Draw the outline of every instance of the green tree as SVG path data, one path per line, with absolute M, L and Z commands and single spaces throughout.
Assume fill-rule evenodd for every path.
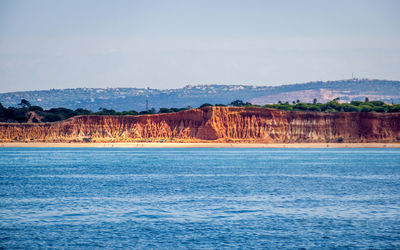
M 174 112 L 174 111 L 168 108 L 160 108 L 159 111 L 159 113 L 170 113 Z
M 79 108 L 75 110 L 76 115 L 87 115 L 92 114 L 92 111 L 91 111 L 87 109 Z
M 30 106 L 29 109 L 31 111 L 43 111 L 43 108 L 39 106 Z
M 351 101 L 350 104 L 355 106 L 359 106 L 364 103 L 360 101 Z
M 345 103 L 341 105 L 343 109 L 344 112 L 359 112 L 360 110 L 358 106 L 353 105 L 346 103 Z
M 315 105 L 308 105 L 308 110 L 311 111 L 320 112 L 321 110 L 321 108 L 319 106 Z
M 6 114 L 7 110 L 2 104 L 1 102 L 0 105 L 0 121 L 4 121 L 8 120 L 6 118 Z
M 381 101 L 371 101 L 368 103 L 374 106 L 381 106 L 385 105 L 385 103 Z
M 208 107 L 212 107 L 213 105 L 209 103 L 205 103 L 201 105 L 200 108 Z
M 21 99 L 21 102 L 17 105 L 19 105 L 25 108 L 29 108 L 31 106 L 30 102 L 25 99 Z
M 240 107 L 245 105 L 245 103 L 241 100 L 236 100 L 232 102 L 229 104 L 236 107 Z
M 374 106 L 372 109 L 373 111 L 378 112 L 386 112 L 387 111 L 384 106 Z
M 394 104 L 389 106 L 389 110 L 387 111 L 392 112 L 400 112 L 400 104 Z
M 118 113 L 114 110 L 113 109 L 99 108 L 99 112 L 96 112 L 97 115 L 118 115 Z
M 371 106 L 367 105 L 360 105 L 359 107 L 361 112 L 371 112 L 372 110 Z
M 304 111 L 308 110 L 308 105 L 304 103 L 299 103 L 297 104 L 293 107 L 295 110 L 299 110 Z

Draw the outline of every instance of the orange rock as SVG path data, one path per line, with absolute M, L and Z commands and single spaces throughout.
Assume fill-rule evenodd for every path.
M 66 142 L 124 142 L 147 141 L 203 142 L 207 141 L 214 142 L 247 142 L 270 143 L 319 142 L 338 142 L 339 137 L 345 142 L 396 142 L 400 137 L 400 113 L 333 113 L 285 111 L 263 108 L 206 107 L 208 108 L 188 110 L 176 113 L 135 116 L 78 116 L 61 122 L 29 124 L 0 123 L 0 142 L 21 141 Z

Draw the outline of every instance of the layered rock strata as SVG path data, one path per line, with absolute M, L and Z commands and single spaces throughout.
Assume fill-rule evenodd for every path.
M 129 142 L 149 141 L 158 142 L 162 141 L 183 142 L 242 142 L 275 143 L 324 142 L 395 142 L 400 141 L 400 113 L 333 113 L 311 112 L 285 111 L 261 108 L 206 107 L 208 108 L 188 110 L 176 113 L 136 116 L 78 116 L 64 121 L 51 123 L 21 124 L 0 123 L 0 141 L 5 142 L 23 141 L 28 142 Z

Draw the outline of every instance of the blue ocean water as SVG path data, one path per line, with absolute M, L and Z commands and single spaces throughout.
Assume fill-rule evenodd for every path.
M 155 248 L 159 249 L 180 248 L 235 248 L 400 248 L 400 149 L 157 149 L 33 148 L 0 148 L 0 248 Z

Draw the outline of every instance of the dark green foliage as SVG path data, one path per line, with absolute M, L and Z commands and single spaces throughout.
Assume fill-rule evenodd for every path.
M 56 121 L 60 120 L 64 120 L 70 118 L 74 116 L 76 116 L 76 114 L 73 110 L 61 107 L 57 108 L 53 108 L 39 113 L 44 116 L 44 117 L 46 121 L 48 117 L 50 120 L 48 121 L 54 121 L 54 119 L 57 119 Z M 57 118 L 58 116 L 58 119 Z
M 385 106 L 376 106 L 372 108 L 372 111 L 377 112 L 387 112 L 387 110 Z
M 24 115 L 19 114 L 15 116 L 14 117 L 14 118 L 17 122 L 22 123 L 27 122 L 28 120 L 26 116 Z
M 21 99 L 21 102 L 17 105 L 21 105 L 20 106 L 29 108 L 31 106 L 30 102 L 24 99 Z
M 345 103 L 340 106 L 342 107 L 344 112 L 358 112 L 360 111 L 359 107 L 351 104 Z
M 39 106 L 29 106 L 29 111 L 43 111 L 43 108 Z
M 114 110 L 112 109 L 100 108 L 98 112 L 94 113 L 97 115 L 118 115 L 118 113 Z
M 381 106 L 385 105 L 385 103 L 381 101 L 372 101 L 368 103 L 374 106 Z
M 139 115 L 146 115 L 151 114 L 149 110 L 147 110 L 139 112 Z
M 139 112 L 140 115 L 155 114 L 156 112 L 157 111 L 153 108 L 150 110 L 148 110 Z
M 340 111 L 341 109 L 341 105 L 336 99 L 334 100 L 329 102 L 325 104 L 325 108 L 326 106 L 325 110 L 329 110 Z
M 137 111 L 133 110 L 129 111 L 126 111 L 118 112 L 119 115 L 138 115 L 139 113 Z
M 232 102 L 229 104 L 236 107 L 244 106 L 244 104 L 242 100 L 236 100 Z
M 159 113 L 171 113 L 175 111 L 170 110 L 172 109 L 166 108 L 160 108 L 159 111 Z
M 216 107 L 224 107 L 228 105 L 222 104 L 215 104 Z
M 0 103 L 0 117 L 4 117 L 6 112 L 6 108 L 1 104 L 3 103 Z
M 351 101 L 350 104 L 355 106 L 359 106 L 360 105 L 364 103 L 361 101 Z
M 293 109 L 296 110 L 304 111 L 308 110 L 308 105 L 304 103 L 296 103 L 298 104 L 294 105 Z
M 324 104 L 317 103 L 316 99 L 313 100 L 313 104 L 307 103 L 297 102 L 293 101 L 293 104 L 285 103 L 283 105 L 281 101 L 280 104 L 270 104 L 264 105 L 264 107 L 273 108 L 283 110 L 309 111 L 324 112 L 400 112 L 400 104 L 389 105 L 381 101 L 370 101 L 366 102 L 358 101 L 353 101 L 350 103 L 338 103 L 339 97 L 333 100 Z
M 308 105 L 308 109 L 306 110 L 320 112 L 321 110 L 321 108 L 319 106 L 315 105 Z
M 87 109 L 79 108 L 75 110 L 76 115 L 87 115 L 92 114 L 92 111 L 91 111 Z
M 201 105 L 200 108 L 209 107 L 211 106 L 212 108 L 213 105 L 209 103 L 205 103 Z
M 10 107 L 6 109 L 4 107 L 3 111 L 3 115 L 0 119 L 1 121 L 12 122 L 26 122 L 27 120 L 26 113 L 29 111 L 28 108 L 24 107 L 20 108 Z
M 388 113 L 389 112 L 400 112 L 400 104 L 394 104 L 390 106 L 389 107 Z
M 190 109 L 188 108 L 160 108 L 158 113 L 171 113 L 178 112 Z
M 371 112 L 372 111 L 372 107 L 368 105 L 364 104 L 359 106 L 361 112 Z
M 246 102 L 246 103 L 241 100 L 236 100 L 232 102 L 229 104 L 235 107 L 241 107 L 245 106 L 247 107 L 254 106 L 254 105 L 248 102 Z

